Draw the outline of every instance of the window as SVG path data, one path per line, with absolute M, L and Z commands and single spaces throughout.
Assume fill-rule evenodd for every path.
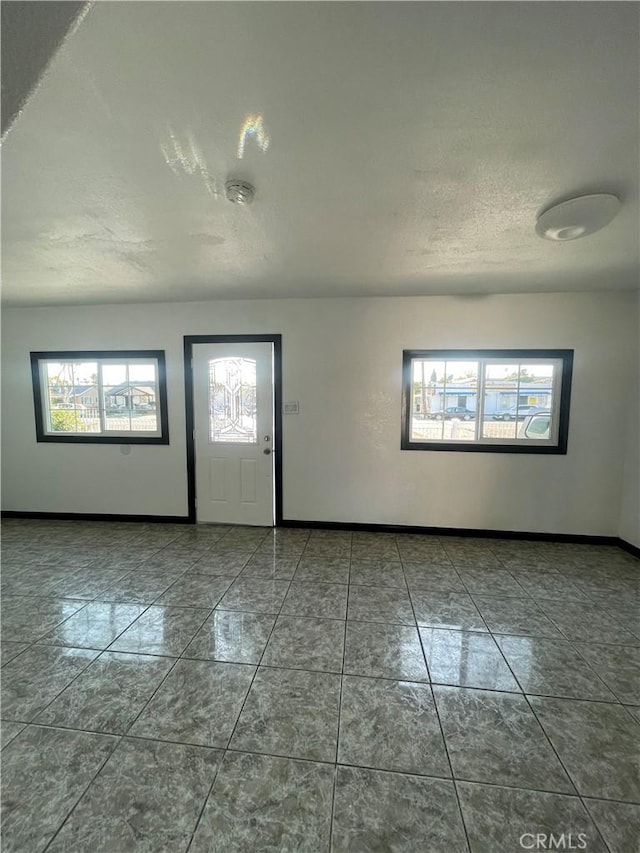
M 31 352 L 31 363 L 34 397 L 37 442 L 169 444 L 164 351 L 67 351 L 63 352 Z
M 403 354 L 402 450 L 464 450 L 469 451 L 566 454 L 573 350 L 405 350 Z

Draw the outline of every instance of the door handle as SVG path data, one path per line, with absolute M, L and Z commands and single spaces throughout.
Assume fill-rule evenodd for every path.
M 263 450 L 263 454 L 265 455 L 269 455 L 271 454 L 271 450 L 270 448 L 266 448 Z

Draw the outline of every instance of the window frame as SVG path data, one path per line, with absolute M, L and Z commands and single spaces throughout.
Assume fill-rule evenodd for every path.
M 566 455 L 567 448 L 574 349 L 412 349 L 403 351 L 402 377 L 401 450 L 420 451 L 444 451 L 545 454 Z M 508 439 L 509 443 L 501 443 L 500 439 L 477 439 L 473 441 L 419 440 L 411 439 L 412 384 L 412 363 L 416 359 L 459 360 L 463 361 L 502 360 L 561 360 L 561 366 L 559 402 L 554 405 L 553 411 L 557 412 L 558 431 L 556 443 L 534 443 L 536 440 Z M 481 412 L 484 405 L 479 396 Z
M 38 351 L 30 352 L 30 358 L 35 415 L 36 435 L 37 442 L 53 443 L 169 445 L 169 434 L 167 400 L 166 363 L 165 350 L 74 350 L 72 351 Z M 48 432 L 45 423 L 45 397 L 42 384 L 42 365 L 47 362 L 90 361 L 101 363 L 135 361 L 153 358 L 157 364 L 157 381 L 158 385 L 157 410 L 159 434 L 149 435 L 131 432 L 110 433 L 78 433 Z

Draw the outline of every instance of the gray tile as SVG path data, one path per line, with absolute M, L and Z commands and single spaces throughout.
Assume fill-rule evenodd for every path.
M 375 560 L 400 562 L 400 557 L 397 545 L 392 541 L 385 542 L 377 541 L 373 541 L 369 543 L 362 543 L 354 541 L 351 548 L 351 557 L 352 561 Z
M 466 593 L 410 589 L 410 595 L 418 626 L 487 632 L 488 630 L 478 610 L 470 596 Z
M 458 567 L 460 577 L 469 592 L 473 595 L 490 595 L 504 597 L 519 597 L 525 594 L 523 589 L 511 574 L 506 569 L 488 568 L 465 569 Z
M 298 582 L 294 581 L 291 585 L 282 606 L 282 613 L 293 615 L 342 619 L 346 618 L 347 606 L 348 586 L 344 584 L 336 584 L 305 582 Z
M 158 571 L 151 571 L 147 572 L 133 572 L 120 579 L 99 594 L 100 601 L 130 603 L 151 604 L 177 580 L 180 575 L 174 572 Z
M 29 643 L 4 641 L 0 643 L 0 649 L 2 666 L 8 663 L 29 647 Z
M 65 648 L 37 645 L 28 649 L 20 656 L 7 664 L 2 671 L 2 716 L 6 719 L 28 722 L 61 692 L 77 676 L 85 669 L 98 654 L 96 650 Z
M 458 592 L 465 593 L 466 589 L 456 571 L 452 565 L 434 565 L 422 562 L 403 562 L 403 569 L 409 589 L 448 592 Z
M 455 778 L 459 779 L 565 793 L 576 793 L 524 697 L 514 693 L 504 693 L 455 687 L 434 686 L 433 690 Z
M 595 853 L 608 853 L 596 828 L 578 797 L 559 794 L 458 782 L 456 786 L 459 794 L 467 832 L 473 853 L 513 853 L 520 850 L 555 849 L 548 847 L 549 836 L 553 835 L 564 848 L 571 843 L 574 850 L 583 849 Z M 538 833 L 544 836 L 544 846 L 540 847 L 537 843 Z
M 0 749 L 4 749 L 25 727 L 25 723 L 4 720 L 0 720 Z
M 255 667 L 243 664 L 180 659 L 130 730 L 131 735 L 217 747 L 226 747 L 246 695 L 255 673 Z
M 402 624 L 415 626 L 415 619 L 409 595 L 406 590 L 388 587 L 358 586 L 350 586 L 348 604 L 348 618 L 354 620 Z
M 634 647 L 575 643 L 576 648 L 613 692 L 621 702 L 631 704 L 640 703 L 640 651 Z
M 184 572 L 198 560 L 200 556 L 198 552 L 177 551 L 175 552 L 163 549 L 138 565 L 136 570 L 141 571 L 150 570 L 154 572 L 164 570 Z
M 637 724 L 621 705 L 596 702 L 536 697 L 530 697 L 531 704 L 555 749 L 581 795 L 598 798 L 640 802 L 640 778 L 638 762 L 638 739 L 640 732 Z
M 513 676 L 493 638 L 489 635 L 479 633 L 429 628 L 421 628 L 420 633 L 431 681 L 437 683 L 506 691 L 520 692 L 520 688 Z
M 450 776 L 451 772 L 430 686 L 422 683 L 350 676 L 343 676 L 338 757 L 339 763 L 434 776 Z
M 66 620 L 86 605 L 86 601 L 28 596 L 3 596 L 1 604 L 2 628 L 2 641 L 16 641 L 31 642 L 42 637 L 53 628 Z
M 265 665 L 287 667 L 301 669 L 341 672 L 343 659 L 345 626 L 344 621 L 305 617 L 297 617 L 282 615 L 278 617 L 261 662 Z
M 535 600 L 566 600 L 589 601 L 589 597 L 571 580 L 556 573 L 546 572 L 517 571 L 517 580 L 526 592 Z
M 334 772 L 331 766 L 271 756 L 227 752 L 195 834 L 189 853 L 226 853 L 230 851 L 299 851 L 303 853 L 318 853 L 329 848 Z
M 187 571 L 187 573 L 192 573 L 218 575 L 228 576 L 239 575 L 251 557 L 250 553 L 240 555 L 232 553 L 212 553 L 208 552 L 197 560 Z
M 111 736 L 29 726 L 7 746 L 2 755 L 3 787 L 2 819 L 3 825 L 2 848 L 5 853 L 41 853 L 80 797 L 95 774 L 107 759 L 118 742 L 117 738 Z
M 251 687 L 230 744 L 231 748 L 248 751 L 330 762 L 335 762 L 338 731 L 340 676 L 326 673 L 278 669 L 260 668 Z
M 222 756 L 220 751 L 179 744 L 172 744 L 126 738 L 119 745 L 49 848 L 47 853 L 76 853 L 80 851 L 155 853 L 175 853 L 186 850 Z
M 347 622 L 345 646 L 344 672 L 350 674 L 383 677 L 416 681 L 428 681 L 428 674 L 417 628 L 397 625 L 359 622 Z
M 432 779 L 360 768 L 338 767 L 335 797 L 332 845 L 334 853 L 345 851 L 394 851 L 394 853 L 424 851 L 431 853 L 462 853 L 468 849 L 452 781 Z
M 350 562 L 348 551 L 346 557 L 323 557 L 317 554 L 308 554 L 306 550 L 298 565 L 294 577 L 294 581 L 307 581 L 329 583 L 348 583 Z
M 578 602 L 556 601 L 545 601 L 540 602 L 541 607 L 549 618 L 558 626 L 568 639 L 580 642 L 627 645 L 632 646 L 640 646 L 640 639 L 629 631 L 616 619 L 597 605 L 588 605 Z
M 275 580 L 292 580 L 299 561 L 299 557 L 278 557 L 267 554 L 257 554 L 251 558 L 242 571 L 242 577 L 257 577 Z
M 608 846 L 610 853 L 632 853 L 637 850 L 640 844 L 640 805 L 592 799 L 585 799 L 585 804 Z
M 125 734 L 128 729 L 174 663 L 175 659 L 141 655 L 105 652 L 88 666 L 47 708 L 38 715 L 36 722 L 41 724 L 117 734 Z
M 289 587 L 289 582 L 283 581 L 244 577 L 240 576 L 230 587 L 219 603 L 219 608 L 223 610 L 237 610 L 278 614 Z
M 630 713 L 632 717 L 640 723 L 640 706 L 629 705 L 625 705 L 626 710 Z
M 59 581 L 51 592 L 59 597 L 77 598 L 90 600 L 97 597 L 128 574 L 131 568 L 127 567 L 102 568 L 93 565 L 69 574 Z
M 522 637 L 498 636 L 496 640 L 522 687 L 525 693 L 572 698 L 580 698 L 609 701 L 615 701 L 615 697 L 569 642 L 565 640 Z
M 101 649 L 106 649 L 145 609 L 145 605 L 127 604 L 108 602 L 93 601 L 45 636 L 42 641 L 61 645 Z
M 350 583 L 369 586 L 386 587 L 396 587 L 406 590 L 406 583 L 401 563 L 381 560 L 371 561 L 356 560 L 352 558 L 350 566 Z
M 189 573 L 180 578 L 155 602 L 159 605 L 168 605 L 212 608 L 216 606 L 224 594 L 234 581 L 233 577 L 203 575 Z
M 204 623 L 183 653 L 183 657 L 242 663 L 259 663 L 275 621 L 274 615 L 236 611 L 223 611 L 215 610 Z
M 202 625 L 210 613 L 210 609 L 161 606 L 152 606 L 119 637 L 110 647 L 110 651 L 116 651 L 173 656 L 180 656 Z
M 505 634 L 546 637 L 565 639 L 563 635 L 559 630 L 546 616 L 535 602 L 529 598 L 503 598 L 474 595 L 473 599 L 490 631 L 499 634 Z

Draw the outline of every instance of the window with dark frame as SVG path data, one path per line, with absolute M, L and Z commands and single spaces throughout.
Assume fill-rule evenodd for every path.
M 573 350 L 404 350 L 403 355 L 402 425 L 401 450 L 442 450 L 523 453 L 566 454 L 567 447 Z
M 37 442 L 155 444 L 169 444 L 165 355 L 164 351 L 127 350 L 123 351 L 71 351 L 30 353 L 36 424 Z

